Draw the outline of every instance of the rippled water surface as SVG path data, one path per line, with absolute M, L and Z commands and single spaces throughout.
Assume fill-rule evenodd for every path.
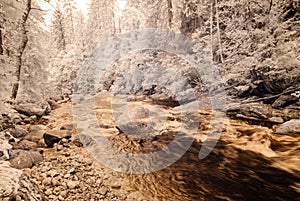
M 178 200 L 182 201 L 195 200 L 286 200 L 299 200 L 300 184 L 300 135 L 281 135 L 275 134 L 271 128 L 256 125 L 252 125 L 242 121 L 231 119 L 227 116 L 224 120 L 224 126 L 221 137 L 214 149 L 209 156 L 201 160 L 198 157 L 200 148 L 207 137 L 207 129 L 209 126 L 211 111 L 199 111 L 200 126 L 192 146 L 188 150 L 176 163 L 164 169 L 154 173 L 138 175 L 126 175 L 129 186 L 139 191 L 149 200 Z M 133 137 L 129 137 L 126 133 L 120 133 L 116 127 L 113 115 L 109 109 L 110 105 L 109 101 L 105 99 L 97 99 L 95 108 L 101 129 L 116 146 L 128 152 L 136 153 L 140 152 L 145 153 L 164 147 L 171 141 L 178 130 L 182 117 L 177 113 L 168 108 L 164 108 L 165 122 L 165 126 L 158 136 L 154 138 L 141 141 Z M 151 103 L 139 101 L 133 101 L 134 108 L 139 108 L 132 114 L 137 116 L 136 120 L 147 122 L 147 115 L 142 114 L 151 107 Z

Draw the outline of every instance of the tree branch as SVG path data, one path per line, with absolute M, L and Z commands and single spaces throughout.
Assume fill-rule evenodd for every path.
M 285 95 L 296 91 L 299 89 L 290 89 L 292 90 L 288 90 L 283 92 L 282 93 L 271 96 L 260 98 L 252 100 L 241 101 L 243 102 L 241 103 L 250 103 L 255 102 L 268 100 L 279 97 L 282 95 Z
M 31 10 L 39 10 L 37 11 L 47 12 L 51 10 L 44 10 L 40 8 L 38 8 L 32 7 Z

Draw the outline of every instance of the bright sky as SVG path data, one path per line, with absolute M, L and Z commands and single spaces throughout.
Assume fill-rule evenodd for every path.
M 80 8 L 85 18 L 87 19 L 88 11 L 90 3 L 91 0 L 75 0 L 77 4 L 78 5 L 76 5 L 79 10 Z
M 41 24 L 41 28 L 42 27 L 47 30 L 49 30 L 49 27 L 51 23 L 51 19 L 55 8 L 57 3 L 57 0 L 50 0 L 49 3 L 45 0 L 36 0 L 41 8 L 41 9 L 49 11 L 45 14 L 44 19 L 45 17 L 45 24 Z M 86 21 L 88 17 L 88 11 L 91 0 L 75 0 L 77 9 L 82 11 L 80 12 L 82 12 L 85 19 Z M 117 16 L 120 17 L 121 17 L 122 13 L 126 8 L 127 0 L 115 0 L 116 5 L 115 10 Z
M 46 26 L 49 27 L 54 10 L 55 7 L 57 3 L 57 0 L 50 0 L 50 3 L 49 3 L 44 0 L 37 0 L 38 3 L 41 8 L 41 9 L 49 11 L 45 14 L 44 19 L 45 17 L 45 22 Z M 85 19 L 86 20 L 88 16 L 88 12 L 89 6 L 91 0 L 75 0 L 77 9 L 81 10 Z M 40 25 L 44 28 L 46 27 L 44 25 Z
M 122 13 L 125 9 L 127 3 L 126 0 L 116 0 L 114 10 L 115 14 L 119 19 L 122 15 Z
M 126 0 L 116 0 L 116 3 L 120 11 L 121 9 L 121 11 L 125 10 L 126 4 L 127 4 Z

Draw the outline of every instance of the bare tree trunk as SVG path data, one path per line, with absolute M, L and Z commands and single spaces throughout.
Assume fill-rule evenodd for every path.
M 172 28 L 172 24 L 173 14 L 172 10 L 173 6 L 172 4 L 172 0 L 167 0 L 168 4 L 168 16 L 169 28 Z
M 0 28 L 0 55 L 3 55 L 3 49 L 2 36 L 2 31 Z
M 16 76 L 16 81 L 13 85 L 12 95 L 11 98 L 14 99 L 16 98 L 18 93 L 20 82 L 21 75 L 22 61 L 22 57 L 25 49 L 28 42 L 27 32 L 26 27 L 26 23 L 28 19 L 31 9 L 31 0 L 27 0 L 26 7 L 26 8 L 23 15 L 21 19 L 21 42 L 18 48 L 17 56 Z
M 213 55 L 213 4 L 212 2 L 210 7 L 211 7 L 210 25 L 210 29 L 211 43 L 211 60 L 213 61 L 214 60 Z
M 223 55 L 222 45 L 221 38 L 220 30 L 219 21 L 218 5 L 218 0 L 215 0 L 216 15 L 217 27 L 218 36 L 219 46 L 219 51 L 221 62 L 222 63 L 224 62 Z

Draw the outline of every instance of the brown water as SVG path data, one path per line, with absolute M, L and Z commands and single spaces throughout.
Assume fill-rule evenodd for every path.
M 287 200 L 300 200 L 300 135 L 282 135 L 274 134 L 273 129 L 257 125 L 252 125 L 239 120 L 234 120 L 227 117 L 224 121 L 224 126 L 221 137 L 214 149 L 209 156 L 201 160 L 198 156 L 202 143 L 206 137 L 212 111 L 199 111 L 200 117 L 200 128 L 192 145 L 184 155 L 174 164 L 164 169 L 154 173 L 138 175 L 129 175 L 122 173 L 118 174 L 127 177 L 127 185 L 134 189 L 139 191 L 148 200 L 178 200 L 182 201 L 195 200 Z M 96 100 L 95 108 L 100 128 L 113 143 L 117 146 L 128 152 L 137 153 L 146 153 L 154 151 L 167 145 L 174 137 L 180 123 L 180 115 L 169 108 L 165 108 L 166 114 L 164 131 L 159 136 L 154 139 L 141 141 L 133 137 L 128 136 L 124 133 L 118 131 L 115 126 L 115 122 L 110 108 L 111 104 L 110 99 L 102 97 Z M 132 106 L 132 119 L 145 123 L 152 123 L 147 117 L 147 108 L 151 108 L 151 103 L 139 100 L 135 100 L 130 103 Z
M 291 173 L 285 171 L 274 167 L 273 164 L 276 159 L 271 159 L 251 151 L 241 150 L 229 145 L 225 142 L 220 141 L 212 153 L 208 157 L 203 160 L 198 159 L 199 144 L 195 143 L 191 149 L 178 161 L 167 169 L 151 174 L 140 176 L 131 176 L 131 183 L 150 200 L 295 200 L 299 199 L 299 193 L 294 188 L 297 181 L 299 182 L 299 172 Z

